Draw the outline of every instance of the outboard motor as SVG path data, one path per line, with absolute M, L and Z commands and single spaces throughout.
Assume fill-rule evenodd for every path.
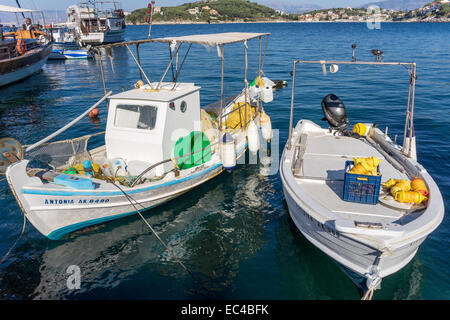
M 330 95 L 325 96 L 322 102 L 322 108 L 325 118 L 321 119 L 329 122 L 331 129 L 335 129 L 340 131 L 344 130 L 348 127 L 350 123 L 348 119 L 346 111 L 345 106 L 340 98 L 333 94 L 328 94 Z

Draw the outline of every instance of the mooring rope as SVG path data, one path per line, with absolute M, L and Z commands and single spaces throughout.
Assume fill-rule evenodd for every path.
M 209 293 L 210 292 L 200 281 L 181 261 L 161 238 L 158 234 L 150 224 L 144 217 L 140 211 L 133 202 L 133 201 L 137 204 L 143 209 L 146 209 L 143 205 L 126 193 L 121 187 L 109 179 L 107 181 L 111 183 L 121 191 L 130 203 L 134 208 L 140 217 L 152 232 L 162 245 L 166 248 L 169 253 L 184 270 L 191 276 L 194 281 Z M 210 298 L 199 292 L 196 292 L 208 298 Z
M 2 258 L 0 261 L 0 266 L 4 262 L 11 252 L 21 238 L 24 233 L 26 225 L 26 217 L 24 213 L 23 215 L 24 219 L 23 223 L 22 230 L 19 236 L 14 243 L 7 252 Z
M 373 287 L 371 288 L 369 288 L 361 299 L 362 300 L 372 300 L 373 294 L 376 289 Z

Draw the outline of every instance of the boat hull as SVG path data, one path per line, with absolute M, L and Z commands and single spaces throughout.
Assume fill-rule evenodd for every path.
M 40 71 L 47 60 L 51 52 L 51 46 L 47 46 L 35 51 L 27 53 L 27 56 L 17 57 L 3 62 L 0 66 L 0 87 L 8 85 L 26 78 L 30 76 L 35 73 Z
M 294 129 L 291 149 L 285 148 L 282 155 L 280 165 L 280 173 L 285 198 L 291 218 L 301 233 L 314 245 L 343 267 L 367 279 L 367 287 L 378 286 L 382 278 L 394 273 L 408 264 L 414 257 L 419 247 L 431 232 L 442 222 L 444 213 L 443 199 L 437 186 L 429 174 L 416 162 L 405 158 L 404 162 L 406 167 L 410 161 L 418 171 L 415 176 L 420 175 L 426 182 L 429 188 L 431 196 L 424 211 L 417 210 L 417 214 L 394 216 L 385 222 L 385 228 L 375 229 L 356 226 L 356 221 L 378 221 L 387 209 L 374 214 L 369 211 L 365 212 L 363 207 L 351 211 L 342 202 L 318 202 L 310 190 L 321 190 L 326 193 L 327 187 L 313 189 L 318 185 L 330 186 L 338 182 L 333 182 L 333 176 L 327 172 L 328 181 L 317 178 L 309 171 L 308 175 L 301 171 L 306 177 L 298 173 L 294 177 L 294 172 L 301 162 L 302 169 L 307 171 L 308 167 L 304 168 L 304 162 L 312 151 L 321 152 L 314 148 L 314 138 L 308 138 L 308 134 L 324 134 L 328 131 L 307 120 L 301 120 Z M 328 199 L 318 197 L 324 201 Z M 395 148 L 390 151 L 395 153 Z M 343 217 L 349 217 L 345 221 Z
M 382 255 L 381 251 L 362 242 L 356 241 L 317 221 L 296 203 L 288 190 L 283 186 L 283 190 L 291 219 L 299 230 L 311 243 L 338 263 L 364 277 L 371 273 L 372 267 Z M 411 261 L 415 255 L 419 247 L 426 237 L 424 237 L 394 250 L 387 255 L 381 257 L 382 261 L 378 263 L 380 276 L 384 277 L 394 273 L 401 269 Z
M 43 184 L 38 177 L 29 177 L 25 171 L 29 160 L 22 160 L 9 166 L 6 172 L 8 183 L 21 209 L 33 226 L 45 236 L 53 240 L 59 239 L 70 232 L 89 226 L 121 218 L 137 213 L 137 209 L 142 212 L 167 202 L 187 192 L 220 174 L 224 169 L 220 161 L 207 166 L 198 166 L 191 174 L 154 185 L 147 185 L 126 191 L 127 196 L 118 188 L 111 189 L 107 192 L 103 191 L 82 191 L 69 188 L 54 190 L 42 190 L 42 188 L 24 187 L 25 186 Z M 245 140 L 244 144 L 237 153 L 238 159 L 245 153 L 247 146 Z M 130 202 L 134 202 L 134 207 Z
M 48 60 L 58 60 L 77 59 L 88 59 L 93 57 L 85 50 L 53 50 L 49 56 Z
M 113 30 L 102 32 L 82 34 L 80 38 L 82 43 L 85 45 L 89 44 L 92 45 L 98 45 L 119 42 L 124 41 L 125 37 L 125 29 L 120 29 L 122 30 Z

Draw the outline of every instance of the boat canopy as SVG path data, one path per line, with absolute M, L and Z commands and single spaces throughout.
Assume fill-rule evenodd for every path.
M 33 12 L 42 12 L 39 10 L 27 9 L 23 8 L 11 7 L 13 6 L 0 5 L 0 12 L 18 13 Z
M 214 46 L 218 45 L 222 45 L 234 43 L 247 41 L 252 39 L 270 35 L 270 33 L 250 33 L 230 32 L 228 33 L 204 34 L 189 35 L 177 37 L 158 38 L 123 42 L 108 44 L 97 47 L 99 48 L 106 47 L 116 47 L 132 45 L 139 45 L 145 43 L 159 42 L 162 43 L 170 43 L 174 42 L 181 43 L 193 43 Z
M 153 39 L 153 42 L 168 42 L 189 43 L 194 43 L 208 45 L 217 45 L 228 44 L 245 41 L 256 38 L 270 35 L 270 33 L 250 33 L 232 32 L 227 33 L 205 34 L 190 35 L 177 37 L 157 38 Z

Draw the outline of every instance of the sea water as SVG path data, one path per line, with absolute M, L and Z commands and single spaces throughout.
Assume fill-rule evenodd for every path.
M 183 25 L 155 25 L 152 29 L 153 38 L 201 33 L 234 32 L 271 32 L 266 54 L 261 57 L 264 63 L 264 74 L 271 79 L 288 81 L 288 87 L 274 92 L 274 101 L 264 106 L 274 129 L 272 148 L 273 167 L 269 175 L 260 175 L 260 164 L 240 164 L 232 174 L 224 173 L 175 200 L 145 213 L 145 217 L 182 262 L 204 283 L 201 287 L 180 267 L 137 215 L 80 230 L 57 241 L 47 240 L 29 222 L 23 236 L 0 269 L 0 299 L 73 299 L 120 298 L 133 299 L 202 299 L 206 296 L 223 299 L 359 299 L 358 292 L 347 277 L 332 260 L 304 238 L 289 217 L 276 165 L 288 136 L 293 60 L 352 60 L 351 44 L 356 43 L 356 60 L 375 61 L 371 49 L 381 49 L 384 53 L 383 61 L 416 62 L 418 75 L 414 116 L 419 160 L 435 179 L 442 193 L 447 211 L 450 204 L 450 145 L 448 141 L 450 92 L 450 24 L 382 23 L 379 29 L 370 28 L 364 23 L 251 23 L 245 24 Z M 0 135 L 15 137 L 24 144 L 36 142 L 66 124 L 102 97 L 104 90 L 97 60 L 75 61 L 48 61 L 40 73 L 18 83 L 0 89 Z M 320 65 L 298 65 L 294 120 L 309 119 L 325 126 L 320 104 L 325 94 L 334 93 L 344 101 L 351 123 L 375 122 L 392 137 L 402 137 L 407 101 L 409 75 L 403 67 L 340 66 L 338 73 L 324 75 Z M 450 221 L 446 215 L 443 222 L 420 247 L 414 259 L 400 271 L 383 279 L 382 289 L 375 292 L 374 299 L 449 299 Z M 201 105 L 216 101 L 220 95 L 220 61 L 216 48 L 193 45 L 179 76 L 179 81 L 195 83 L 201 87 Z M 131 88 L 140 78 L 139 71 L 125 47 L 112 49 L 112 57 L 104 51 L 103 60 L 107 89 L 116 92 Z M 0 182 L 0 255 L 5 254 L 21 232 L 23 216 L 6 182 Z M 225 96 L 240 92 L 244 84 L 244 49 L 242 43 L 225 46 Z M 140 57 L 143 67 L 151 81 L 159 81 L 169 61 L 169 44 L 140 45 Z M 107 109 L 103 103 L 97 122 L 87 118 L 59 137 L 63 139 L 104 131 Z M 259 40 L 249 41 L 249 82 L 256 76 L 259 59 Z M 145 39 L 148 32 L 148 26 L 127 26 L 126 40 Z M 79 271 L 79 289 L 69 286 L 68 279 L 73 270 Z M 103 136 L 90 139 L 90 146 L 100 146 Z M 184 44 L 179 52 L 185 53 L 188 45 Z M 171 81 L 171 69 L 165 80 Z

